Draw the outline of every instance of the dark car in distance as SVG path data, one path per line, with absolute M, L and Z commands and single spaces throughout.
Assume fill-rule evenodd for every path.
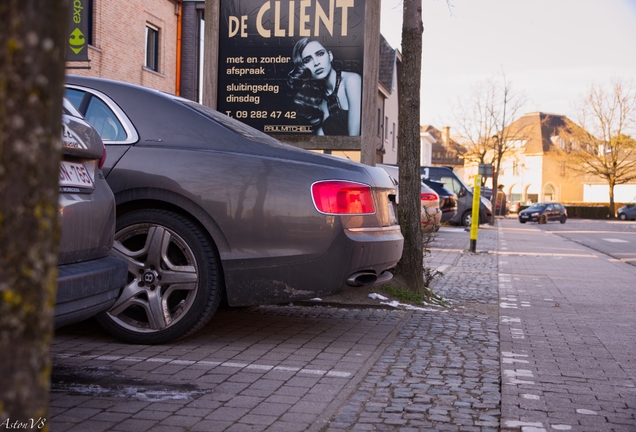
M 115 198 L 101 171 L 106 156 L 103 142 L 95 130 L 68 101 L 64 99 L 62 119 L 62 158 L 60 162 L 59 189 L 59 217 L 61 229 L 59 248 L 57 287 L 54 320 L 56 328 L 78 322 L 110 309 L 115 302 L 126 282 L 127 266 L 126 261 L 109 255 L 113 246 L 115 226 Z
M 229 307 L 279 303 L 333 294 L 351 286 L 369 285 L 391 279 L 390 270 L 400 260 L 404 241 L 396 217 L 396 187 L 384 170 L 290 146 L 212 109 L 183 98 L 139 86 L 109 80 L 67 76 L 66 96 L 98 131 L 106 144 L 109 156 L 103 171 L 115 196 L 117 208 L 114 253 L 128 262 L 128 282 L 113 307 L 96 318 L 107 331 L 126 342 L 147 344 L 164 343 L 188 336 L 207 323 L 224 297 Z
M 457 195 L 453 192 L 446 188 L 443 182 L 429 179 L 422 179 L 423 183 L 435 191 L 439 197 L 440 206 L 441 212 L 442 210 L 441 222 L 446 222 L 452 220 L 456 215 L 458 207 Z
M 544 224 L 550 221 L 558 221 L 563 224 L 566 223 L 567 217 L 567 211 L 563 205 L 558 203 L 546 202 L 548 203 L 536 203 L 519 212 L 518 217 L 520 223 L 533 222 L 537 222 L 540 224 Z

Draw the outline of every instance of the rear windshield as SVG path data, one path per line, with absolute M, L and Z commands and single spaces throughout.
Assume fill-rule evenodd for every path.
M 240 135 L 250 140 L 263 143 L 278 144 L 278 141 L 266 134 L 246 124 L 231 118 L 213 109 L 187 99 L 179 98 L 175 98 L 176 100 L 189 107 Z

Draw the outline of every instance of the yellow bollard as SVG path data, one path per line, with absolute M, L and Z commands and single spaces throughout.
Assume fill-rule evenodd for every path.
M 476 250 L 476 244 L 478 236 L 479 217 L 481 200 L 480 202 L 480 196 L 482 177 L 480 174 L 475 175 L 473 193 L 472 216 L 470 234 L 470 251 L 474 253 Z

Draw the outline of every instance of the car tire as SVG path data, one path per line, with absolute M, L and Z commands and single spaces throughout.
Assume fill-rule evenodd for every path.
M 466 227 L 470 227 L 472 223 L 472 210 L 469 210 L 463 213 L 461 221 L 463 226 Z
M 539 218 L 538 223 L 541 224 L 545 224 L 547 223 L 547 219 L 546 215 L 541 215 Z
M 567 219 L 568 218 L 564 215 L 561 215 L 559 220 L 561 224 L 565 224 Z
M 627 218 L 626 214 L 622 213 L 619 213 L 618 218 L 623 221 L 627 220 Z
M 525 221 L 520 220 L 520 223 L 524 224 L 527 222 Z
M 222 297 L 220 266 L 215 248 L 203 231 L 186 218 L 174 212 L 154 209 L 145 209 L 126 213 L 117 218 L 115 237 L 112 254 L 128 261 L 128 282 L 113 307 L 108 311 L 97 316 L 97 320 L 106 331 L 125 342 L 137 344 L 158 344 L 167 343 L 188 336 L 202 327 L 211 317 L 218 307 Z

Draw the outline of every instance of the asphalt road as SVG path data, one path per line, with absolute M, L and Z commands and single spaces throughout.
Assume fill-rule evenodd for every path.
M 519 224 L 520 228 L 538 230 L 553 233 L 563 238 L 571 240 L 595 251 L 603 253 L 616 259 L 636 266 L 636 221 L 604 221 L 580 219 L 570 219 L 564 224 L 553 222 L 542 225 L 534 223 Z

